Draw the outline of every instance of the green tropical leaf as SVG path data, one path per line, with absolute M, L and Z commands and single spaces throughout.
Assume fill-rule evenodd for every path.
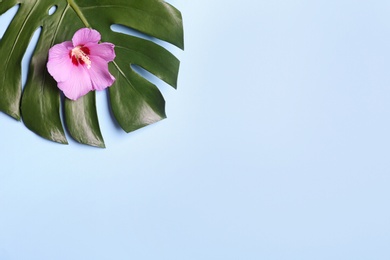
M 48 73 L 46 67 L 49 48 L 56 44 L 70 39 L 79 28 L 88 27 L 98 30 L 102 36 L 102 41 L 115 43 L 116 59 L 108 65 L 110 70 L 117 80 L 109 89 L 110 105 L 115 118 L 124 131 L 130 132 L 165 118 L 165 101 L 157 87 L 137 73 L 130 65 L 137 65 L 153 74 L 176 89 L 179 66 L 179 60 L 167 50 L 151 40 L 112 31 L 111 26 L 117 23 L 147 35 L 170 43 L 182 49 L 184 48 L 182 20 L 180 12 L 170 4 L 162 0 L 0 0 L 0 15 L 18 4 L 18 11 L 0 40 L 0 70 L 2 74 L 0 81 L 0 110 L 18 120 L 22 120 L 30 130 L 47 139 L 60 143 L 67 143 L 61 118 L 61 95 L 56 83 Z M 63 109 L 67 130 L 77 142 L 104 148 L 104 142 L 99 126 L 94 91 L 76 101 L 64 99 Z M 21 62 L 27 47 L 35 31 L 41 27 L 39 39 L 30 63 L 26 84 L 22 93 L 21 72 Z M 53 6 L 57 9 L 51 15 L 49 11 Z

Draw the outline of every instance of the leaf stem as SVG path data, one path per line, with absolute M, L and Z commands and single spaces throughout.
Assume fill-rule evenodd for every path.
M 92 28 L 83 14 L 78 6 L 74 1 L 75 0 L 67 0 L 68 3 L 76 13 L 82 21 L 86 27 L 91 28 Z

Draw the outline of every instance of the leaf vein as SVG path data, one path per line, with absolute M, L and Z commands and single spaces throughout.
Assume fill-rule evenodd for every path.
M 7 59 L 5 65 L 5 71 L 7 70 L 11 56 L 15 49 L 21 34 L 21 33 L 25 27 L 26 24 L 34 10 L 38 2 L 35 2 L 34 6 L 30 10 L 28 14 L 26 19 L 24 21 L 18 32 L 16 39 L 14 42 L 9 55 L 8 54 Z

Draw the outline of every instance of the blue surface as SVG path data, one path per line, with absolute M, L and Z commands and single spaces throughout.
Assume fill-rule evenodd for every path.
M 389 207 L 390 187 L 390 34 L 390 1 L 329 1 L 281 0 L 263 1 L 201 0 L 197 1 L 170 1 L 184 14 L 186 51 L 173 50 L 181 60 L 178 91 L 162 84 L 161 89 L 166 99 L 168 119 L 131 134 L 124 134 L 113 125 L 105 103 L 105 93 L 98 93 L 98 112 L 107 149 L 97 149 L 80 145 L 71 140 L 68 147 L 43 140 L 6 115 L 0 113 L 0 164 L 0 260 L 82 260 L 86 259 L 189 260 L 277 260 L 294 259 L 301 260 L 390 259 L 390 212 Z M 6 24 L 2 16 L 0 24 L 0 33 Z

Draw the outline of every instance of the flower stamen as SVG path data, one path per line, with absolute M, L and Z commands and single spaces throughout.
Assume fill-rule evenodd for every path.
M 92 68 L 91 67 L 91 61 L 88 55 L 89 55 L 89 49 L 86 47 L 80 46 L 76 46 L 78 47 L 73 48 L 71 52 L 71 55 L 72 61 L 75 65 L 82 64 L 86 64 L 88 69 Z

